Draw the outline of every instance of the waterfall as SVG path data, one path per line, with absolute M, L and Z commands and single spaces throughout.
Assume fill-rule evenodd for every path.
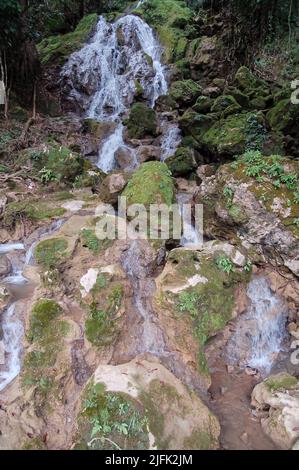
M 229 360 L 233 363 L 237 363 L 242 366 L 248 366 L 258 370 L 265 375 L 269 374 L 279 354 L 283 349 L 283 343 L 286 333 L 285 327 L 288 311 L 288 307 L 285 301 L 273 293 L 270 287 L 268 280 L 264 277 L 255 277 L 250 283 L 247 291 L 247 295 L 251 302 L 249 307 L 246 312 L 238 319 L 235 332 L 229 341 L 227 347 L 227 355 Z
M 115 166 L 114 156 L 117 149 L 124 147 L 122 119 L 128 112 L 134 100 L 137 80 L 144 90 L 143 95 L 152 108 L 157 98 L 167 93 L 166 69 L 162 62 L 162 49 L 155 37 L 151 27 L 138 16 L 128 15 L 122 17 L 112 24 L 108 23 L 103 16 L 99 18 L 95 34 L 88 43 L 80 50 L 72 54 L 62 71 L 62 79 L 67 82 L 70 90 L 68 99 L 80 105 L 87 117 L 100 121 L 111 121 L 119 124 L 113 132 L 103 143 L 99 151 L 97 166 L 104 171 L 111 171 Z
M 161 156 L 161 161 L 165 161 L 168 157 L 170 157 L 174 155 L 176 150 L 180 144 L 182 139 L 182 135 L 181 131 L 176 123 L 171 123 L 166 126 L 166 128 L 161 144 L 162 153 Z
M 5 364 L 0 366 L 0 392 L 16 378 L 20 372 L 21 368 L 22 344 L 24 333 L 24 329 L 22 319 L 22 300 L 13 300 L 4 310 L 3 314 L 0 318 L 3 332 L 3 340 L 5 356 Z M 0 244 L 0 255 L 6 254 L 10 259 L 12 267 L 12 274 L 4 278 L 1 283 L 9 288 L 13 288 L 14 292 L 30 282 L 23 275 L 25 268 L 31 264 L 33 259 L 33 252 L 36 246 L 42 238 L 49 236 L 60 228 L 65 220 L 54 221 L 49 227 L 44 227 L 38 230 L 36 235 L 36 239 L 28 248 L 25 252 L 25 245 L 21 243 L 14 243 Z M 20 289 L 19 295 L 17 295 L 17 299 L 24 297 Z
M 177 200 L 179 207 L 180 214 L 182 218 L 183 233 L 181 238 L 180 243 L 182 247 L 196 250 L 202 246 L 203 242 L 202 234 L 200 234 L 197 228 L 192 223 L 191 205 L 191 201 L 192 195 L 185 193 L 178 193 L 177 196 Z

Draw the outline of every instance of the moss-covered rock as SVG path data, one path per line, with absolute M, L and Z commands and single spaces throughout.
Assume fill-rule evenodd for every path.
M 266 130 L 263 124 L 263 118 L 253 113 L 244 113 L 240 114 L 235 114 L 219 120 L 212 125 L 208 130 L 197 135 L 198 140 L 211 154 L 226 155 L 231 155 L 242 154 L 247 147 L 262 147 L 265 139 Z
M 235 265 L 233 261 L 246 260 L 233 246 L 216 242 L 212 242 L 204 247 L 203 251 L 198 252 L 181 249 L 171 250 L 164 270 L 157 280 L 158 289 L 157 302 L 160 306 L 161 311 L 171 311 L 173 316 L 171 320 L 166 314 L 166 321 L 169 325 L 169 332 L 173 331 L 172 323 L 177 322 L 176 333 L 172 339 L 180 350 L 185 348 L 189 345 L 193 344 L 190 338 L 194 337 L 198 342 L 198 351 L 192 351 L 193 356 L 198 354 L 198 371 L 204 376 L 209 374 L 205 358 L 204 347 L 209 337 L 214 335 L 223 328 L 232 317 L 232 313 L 235 305 L 234 292 L 239 282 L 247 282 L 247 277 L 243 270 Z M 220 259 L 225 259 L 226 263 L 219 263 Z
M 144 103 L 137 103 L 132 106 L 129 117 L 125 122 L 127 126 L 129 138 L 134 139 L 142 139 L 148 135 L 157 136 L 157 123 L 156 114 L 154 110 L 150 108 Z
M 67 255 L 68 244 L 66 239 L 62 238 L 53 238 L 41 241 L 35 248 L 35 258 L 38 264 L 44 267 L 49 269 L 58 267 L 60 263 L 66 259 Z
M 262 85 L 266 85 L 264 81 L 256 77 L 247 67 L 243 66 L 238 69 L 235 76 L 235 79 L 237 83 L 241 89 L 246 90 L 257 88 Z
M 98 19 L 97 14 L 93 14 L 86 16 L 82 19 L 73 32 L 62 35 L 52 36 L 42 40 L 37 46 L 41 62 L 43 65 L 52 64 L 56 64 L 60 65 L 67 60 L 70 54 L 80 48 L 92 33 L 97 23 Z
M 229 95 L 222 95 L 215 99 L 215 100 L 211 108 L 211 112 L 216 113 L 221 113 L 221 115 L 225 117 L 226 116 L 230 114 L 234 114 L 240 112 L 241 108 L 241 107 L 237 102 L 233 96 Z
M 164 48 L 164 57 L 167 62 L 173 62 L 184 58 L 185 52 L 187 45 L 187 39 L 188 33 L 186 25 L 191 21 L 192 13 L 190 9 L 186 7 L 185 3 L 177 0 L 153 0 L 144 2 L 136 12 L 136 13 L 141 15 L 156 31 L 159 39 Z
M 3 225 L 8 228 L 13 228 L 20 221 L 26 220 L 32 222 L 39 222 L 44 220 L 62 216 L 66 210 L 64 208 L 58 207 L 53 206 L 53 204 L 46 202 L 42 200 L 35 200 L 31 199 L 26 201 L 14 202 L 9 203 L 6 207 L 3 218 Z
M 267 118 L 272 129 L 277 130 L 275 131 L 291 132 L 296 129 L 297 129 L 299 121 L 299 104 L 292 104 L 289 99 L 285 99 L 278 102 L 267 114 Z
M 45 330 L 50 322 L 52 322 L 55 318 L 61 314 L 62 310 L 60 306 L 53 300 L 46 299 L 42 299 L 35 304 L 32 310 L 30 321 L 30 327 L 29 331 L 28 336 L 31 342 L 37 341 L 41 339 L 45 333 Z
M 177 177 L 178 176 L 184 176 L 188 174 L 197 168 L 196 160 L 195 159 L 193 150 L 189 148 L 181 147 L 176 150 L 174 155 L 168 158 L 165 162 L 167 165 L 173 176 Z
M 240 243 L 239 234 L 241 232 L 250 245 L 254 243 L 253 251 L 257 260 L 262 254 L 273 263 L 285 266 L 298 276 L 299 270 L 298 258 L 299 254 L 298 244 L 299 232 L 299 210 L 298 173 L 297 162 L 280 156 L 265 156 L 256 151 L 248 151 L 234 163 L 221 166 L 214 177 L 206 180 L 195 201 L 204 205 L 204 233 L 210 237 L 219 237 L 234 241 L 234 243 Z
M 198 97 L 201 93 L 202 89 L 200 85 L 193 81 L 194 80 L 188 79 L 190 80 L 185 80 L 173 82 L 170 88 L 169 93 L 172 98 L 180 105 L 184 105 L 192 104 Z
M 173 202 L 174 196 L 174 183 L 169 169 L 165 163 L 155 162 L 148 162 L 141 165 L 133 175 L 122 194 L 123 196 L 127 197 L 127 205 L 136 204 L 143 204 L 147 206 L 150 204 L 158 204 L 163 203 L 169 205 Z
M 197 102 L 193 105 L 192 109 L 198 113 L 202 113 L 204 114 L 209 112 L 210 111 L 213 104 L 213 100 L 208 96 L 199 96 L 196 101 Z

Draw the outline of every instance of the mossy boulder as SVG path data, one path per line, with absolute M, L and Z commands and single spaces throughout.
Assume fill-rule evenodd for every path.
M 234 114 L 240 112 L 241 108 L 241 107 L 237 102 L 233 96 L 229 95 L 222 95 L 215 99 L 215 100 L 211 108 L 211 112 L 215 113 L 219 113 L 225 117 L 226 116 L 230 114 Z
M 125 189 L 122 194 L 123 196 L 127 197 L 127 205 L 136 204 L 143 204 L 148 207 L 151 204 L 161 204 L 163 203 L 169 205 L 173 202 L 174 196 L 174 183 L 169 168 L 165 163 L 157 162 L 146 162 L 140 166 L 129 181 Z
M 266 86 L 266 83 L 262 80 L 256 77 L 247 67 L 243 66 L 241 66 L 238 70 L 235 75 L 235 80 L 240 88 L 244 90 L 248 90 L 257 88 L 260 86 Z
M 137 103 L 132 106 L 129 117 L 125 122 L 128 130 L 128 137 L 131 139 L 141 139 L 149 135 L 153 136 L 157 136 L 157 120 L 155 111 L 144 103 Z
M 156 299 L 159 311 L 164 313 L 164 320 L 170 335 L 173 334 L 172 345 L 175 349 L 188 352 L 193 357 L 188 360 L 197 362 L 199 374 L 208 379 L 209 373 L 205 355 L 205 345 L 208 339 L 224 328 L 228 321 L 232 318 L 235 305 L 234 293 L 239 283 L 247 282 L 247 277 L 242 268 L 237 266 L 233 261 L 245 263 L 245 258 L 236 248 L 231 245 L 214 241 L 205 245 L 201 251 L 178 249 L 172 250 L 168 256 L 167 263 L 162 273 L 156 280 L 158 288 Z M 225 270 L 219 260 L 226 259 Z M 194 341 L 197 342 L 197 350 L 193 349 Z
M 37 46 L 41 63 L 44 65 L 52 64 L 61 65 L 65 62 L 71 53 L 81 48 L 84 43 L 93 32 L 98 20 L 98 15 L 94 13 L 86 16 L 81 20 L 74 31 L 63 35 L 51 36 L 42 40 Z
M 202 89 L 200 85 L 193 81 L 194 80 L 188 79 L 190 80 L 185 80 L 173 82 L 170 88 L 169 93 L 172 98 L 180 105 L 185 105 L 192 104 L 198 97 L 201 93 Z
M 225 155 L 231 155 L 242 154 L 248 146 L 263 145 L 266 132 L 263 122 L 263 117 L 252 113 L 243 113 L 231 115 L 216 122 L 206 131 L 201 133 L 198 137 L 199 142 L 212 154 Z
M 292 104 L 289 99 L 285 99 L 278 102 L 274 107 L 270 109 L 266 116 L 272 129 L 278 131 L 287 132 L 291 132 L 297 130 L 299 122 L 299 104 Z
M 194 156 L 194 152 L 191 148 L 181 147 L 176 150 L 174 155 L 166 159 L 165 163 L 166 163 L 169 169 L 174 177 L 180 176 L 184 176 L 188 174 L 197 168 L 197 164 Z
M 298 276 L 299 272 L 299 265 L 298 261 L 299 253 L 298 243 L 299 233 L 299 203 L 298 180 L 298 162 L 276 155 L 266 156 L 257 151 L 248 151 L 234 163 L 220 166 L 213 178 L 207 180 L 203 174 L 204 183 L 196 197 L 195 202 L 204 205 L 204 234 L 209 237 L 220 237 L 238 244 L 246 240 L 258 261 L 264 255 L 268 261 L 279 266 L 284 266 Z M 245 236 L 243 240 L 238 237 L 240 233 Z
M 192 135 L 195 139 L 212 126 L 214 122 L 213 116 L 203 114 L 199 114 L 191 109 L 188 109 L 179 119 L 179 123 L 185 134 L 186 135 Z
M 26 201 L 12 202 L 6 206 L 2 221 L 4 226 L 8 228 L 13 228 L 20 221 L 26 220 L 31 222 L 36 223 L 40 222 L 44 220 L 62 216 L 66 210 L 60 207 L 55 207 L 52 203 L 39 200 L 30 199 Z
M 198 113 L 202 113 L 204 114 L 209 113 L 213 104 L 213 100 L 208 96 L 199 96 L 196 101 L 197 102 L 193 105 L 192 109 Z

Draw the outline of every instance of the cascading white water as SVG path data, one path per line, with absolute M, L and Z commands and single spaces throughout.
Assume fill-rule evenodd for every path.
M 279 354 L 283 348 L 283 342 L 286 336 L 286 331 L 285 326 L 287 317 L 288 309 L 287 303 L 270 289 L 269 281 L 264 277 L 256 277 L 250 282 L 247 293 L 251 303 L 246 313 L 241 316 L 237 322 L 235 332 L 228 343 L 227 350 L 228 359 L 233 363 L 237 363 L 242 366 L 248 366 L 258 370 L 264 375 L 269 374 Z
M 174 155 L 176 150 L 180 144 L 182 139 L 182 135 L 181 131 L 176 123 L 172 123 L 174 124 L 169 124 L 164 135 L 162 139 L 161 146 L 162 153 L 161 154 L 161 161 L 164 161 L 168 158 Z
M 111 25 L 104 18 L 100 17 L 94 36 L 82 49 L 72 54 L 62 71 L 62 79 L 69 84 L 69 101 L 80 102 L 81 106 L 85 111 L 87 117 L 100 121 L 111 121 L 120 123 L 113 132 L 104 142 L 99 152 L 98 167 L 105 171 L 111 171 L 115 165 L 114 155 L 118 148 L 127 147 L 124 143 L 121 121 L 133 102 L 136 91 L 136 82 L 138 81 L 144 90 L 143 94 L 150 106 L 154 106 L 156 100 L 159 96 L 167 93 L 168 87 L 166 79 L 166 70 L 162 63 L 162 49 L 155 37 L 151 27 L 138 16 L 128 15 L 121 18 Z
M 203 243 L 203 239 L 202 234 L 200 234 L 197 227 L 192 223 L 192 219 L 190 199 L 190 194 L 180 193 L 177 196 L 177 200 L 181 217 L 182 217 L 183 231 L 180 243 L 181 246 L 185 248 L 195 249 L 199 249 Z
M 21 367 L 21 346 L 24 333 L 23 323 L 15 314 L 17 303 L 12 303 L 4 313 L 2 321 L 3 338 L 6 360 L 4 370 L 0 370 L 0 392 L 20 373 Z
M 22 300 L 17 300 L 10 303 L 5 309 L 1 317 L 1 324 L 3 332 L 3 339 L 5 358 L 5 364 L 0 366 L 0 392 L 16 378 L 20 372 L 21 368 L 22 342 L 24 333 L 24 329 L 22 319 Z M 38 231 L 38 239 L 31 244 L 26 252 L 24 244 L 20 243 L 9 243 L 0 245 L 0 255 L 7 255 L 11 261 L 12 269 L 12 274 L 4 278 L 1 283 L 9 288 L 19 289 L 29 281 L 23 276 L 24 269 L 31 264 L 33 259 L 33 250 L 42 238 L 50 235 L 61 227 L 63 220 L 59 220 L 52 223 L 50 227 L 43 228 Z

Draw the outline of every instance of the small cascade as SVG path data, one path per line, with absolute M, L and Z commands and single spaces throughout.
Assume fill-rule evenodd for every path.
M 247 291 L 247 295 L 250 299 L 251 303 L 245 314 L 240 317 L 236 325 L 236 331 L 230 339 L 227 346 L 227 357 L 230 362 L 244 367 L 248 366 L 258 370 L 265 376 L 269 374 L 278 357 L 279 353 L 283 351 L 283 343 L 286 337 L 286 330 L 285 326 L 288 312 L 288 307 L 286 302 L 271 290 L 268 280 L 264 277 L 255 277 L 250 283 Z
M 165 161 L 168 158 L 174 155 L 182 140 L 182 135 L 181 131 L 178 126 L 177 123 L 170 123 L 167 127 L 163 137 L 162 139 L 161 146 L 162 152 L 161 157 L 161 161 Z
M 140 83 L 144 91 L 143 96 L 152 108 L 157 98 L 167 93 L 166 69 L 162 62 L 162 49 L 155 37 L 151 28 L 139 16 L 127 15 L 122 17 L 112 24 L 108 23 L 104 17 L 100 17 L 94 36 L 82 49 L 72 54 L 62 71 L 62 81 L 68 91 L 68 101 L 74 103 L 81 108 L 87 117 L 100 121 L 109 121 L 118 123 L 114 131 L 104 142 L 99 150 L 98 167 L 107 172 L 112 170 L 115 166 L 114 154 L 120 147 L 130 148 L 124 144 L 122 120 L 129 110 L 136 92 L 136 82 Z M 135 150 L 131 148 L 132 158 Z
M 59 220 L 54 222 L 48 227 L 40 229 L 32 236 L 33 240 L 26 252 L 25 244 L 19 243 L 9 243 L 0 245 L 0 255 L 6 255 L 10 260 L 12 267 L 12 273 L 0 281 L 5 286 L 11 291 L 12 297 L 12 301 L 4 310 L 1 317 L 1 323 L 5 356 L 5 364 L 0 366 L 0 392 L 16 378 L 20 372 L 22 360 L 22 345 L 24 333 L 22 309 L 23 311 L 24 301 L 29 294 L 21 287 L 29 284 L 29 280 L 25 278 L 23 274 L 26 268 L 33 263 L 33 253 L 36 246 L 42 239 L 52 234 L 60 228 L 65 220 Z
M 180 242 L 181 246 L 187 248 L 196 250 L 202 246 L 203 242 L 202 234 L 200 234 L 197 228 L 192 222 L 191 199 L 191 195 L 187 193 L 179 193 L 177 196 L 177 201 L 178 203 L 183 225 L 182 237 Z

